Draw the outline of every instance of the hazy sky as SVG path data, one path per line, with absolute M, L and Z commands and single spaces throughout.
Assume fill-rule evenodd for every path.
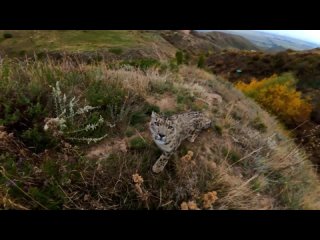
M 283 35 L 300 39 L 316 43 L 320 44 L 320 30 L 257 30 L 260 31 L 274 33 L 281 35 Z

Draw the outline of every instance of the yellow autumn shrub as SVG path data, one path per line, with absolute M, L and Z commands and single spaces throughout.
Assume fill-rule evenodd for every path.
M 254 99 L 259 103 L 267 110 L 271 112 L 277 116 L 286 123 L 291 125 L 296 125 L 310 119 L 310 115 L 312 110 L 311 104 L 306 100 L 301 97 L 301 92 L 296 91 L 296 80 L 292 74 L 287 73 L 280 76 L 274 75 L 268 78 L 263 79 L 258 82 L 255 78 L 248 84 L 241 82 L 237 83 L 236 87 L 244 92 L 248 96 Z

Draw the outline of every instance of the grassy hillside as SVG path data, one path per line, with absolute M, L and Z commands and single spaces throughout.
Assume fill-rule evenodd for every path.
M 21 56 L 27 53 L 52 51 L 81 52 L 108 50 L 112 53 L 119 55 L 131 49 L 144 49 L 145 51 L 157 44 L 158 51 L 164 50 L 163 51 L 168 54 L 174 55 L 175 49 L 157 35 L 133 30 L 81 30 L 83 31 L 75 30 L 33 30 L 15 30 L 9 31 L 0 30 L 0 51 L 13 55 Z
M 209 32 L 205 34 L 205 37 L 214 43 L 221 49 L 230 49 L 251 50 L 261 50 L 261 49 L 251 42 L 245 38 L 237 35 L 224 33 L 222 32 Z
M 194 32 L 188 35 L 179 31 L 167 30 L 83 30 L 16 30 L 8 31 L 0 30 L 0 53 L 15 56 L 33 55 L 33 53 L 56 52 L 79 53 L 88 53 L 97 52 L 109 58 L 128 59 L 135 59 L 139 57 L 151 58 L 161 60 L 166 60 L 173 57 L 177 51 L 183 50 L 187 52 L 192 56 L 207 53 L 209 50 L 214 51 L 219 51 L 226 48 L 256 50 L 257 47 L 244 38 L 234 35 L 222 33 L 218 33 L 202 34 Z
M 248 83 L 254 78 L 260 80 L 271 76 L 274 74 L 282 74 L 288 72 L 292 72 L 297 79 L 297 88 L 304 93 L 305 96 L 310 96 L 314 105 L 319 104 L 319 98 L 316 93 L 320 86 L 320 56 L 317 49 L 310 51 L 302 52 L 288 51 L 279 53 L 271 54 L 260 52 L 238 51 L 226 51 L 219 53 L 214 53 L 209 56 L 206 61 L 206 66 L 215 73 L 225 76 L 230 81 L 234 83 L 238 81 L 242 81 Z
M 320 84 L 320 74 L 319 70 L 320 62 L 320 56 L 317 50 L 311 51 L 299 52 L 288 50 L 288 51 L 272 54 L 262 52 L 238 51 L 228 51 L 212 53 L 208 58 L 206 64 L 210 69 L 218 74 L 228 75 L 228 79 L 233 82 L 241 79 L 247 82 L 253 77 L 260 79 L 271 76 L 273 73 L 279 74 L 290 71 L 294 73 L 299 79 L 299 88 L 319 88 Z M 243 71 L 240 73 L 236 72 L 239 68 Z
M 194 55 L 206 54 L 209 52 L 219 52 L 225 49 L 235 49 L 254 50 L 258 50 L 259 48 L 249 41 L 242 37 L 230 34 L 216 32 L 204 33 L 195 31 L 191 31 L 190 34 L 184 34 L 178 31 L 164 30 L 166 31 L 158 31 L 164 39 L 165 39 L 178 49 L 186 51 Z
M 319 180 L 304 152 L 293 141 L 290 136 L 276 120 L 224 80 L 195 67 L 182 65 L 173 71 L 154 68 L 143 70 L 128 66 L 110 68 L 106 63 L 76 63 L 66 59 L 59 63 L 51 61 L 27 61 L 4 59 L 0 65 L 0 176 L 0 208 L 7 209 L 320 209 Z M 148 128 L 151 112 L 154 111 L 169 115 L 190 110 L 200 110 L 213 120 L 213 127 L 201 133 L 194 143 L 184 142 L 162 174 L 154 175 L 150 169 L 161 153 L 152 140 Z
M 312 105 L 312 111 L 311 115 L 305 122 L 289 126 L 294 129 L 297 137 L 297 141 L 305 147 L 314 163 L 319 164 L 320 160 L 319 156 L 320 136 L 319 126 L 320 122 L 320 99 L 319 95 L 320 79 L 320 57 L 318 49 L 301 52 L 289 51 L 273 54 L 269 54 L 261 52 L 236 51 L 225 51 L 221 53 L 213 53 L 208 58 L 206 64 L 211 71 L 217 74 L 225 76 L 230 82 L 235 83 L 240 81 L 248 84 L 255 79 L 259 81 L 270 78 L 273 74 L 282 75 L 290 71 L 293 75 L 292 79 L 297 80 L 293 87 L 302 94 L 302 98 L 308 100 Z M 277 116 L 283 115 L 281 111 L 277 108 Z M 288 106 L 287 110 L 292 103 L 284 100 Z

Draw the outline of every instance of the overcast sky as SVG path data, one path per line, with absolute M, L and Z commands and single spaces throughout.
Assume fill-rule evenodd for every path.
M 296 38 L 312 42 L 320 44 L 320 30 L 257 30 L 260 31 L 274 33 L 287 36 Z

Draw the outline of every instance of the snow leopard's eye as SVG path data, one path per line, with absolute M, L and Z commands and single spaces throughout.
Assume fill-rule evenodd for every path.
M 172 126 L 168 126 L 168 129 L 172 130 L 174 128 Z

